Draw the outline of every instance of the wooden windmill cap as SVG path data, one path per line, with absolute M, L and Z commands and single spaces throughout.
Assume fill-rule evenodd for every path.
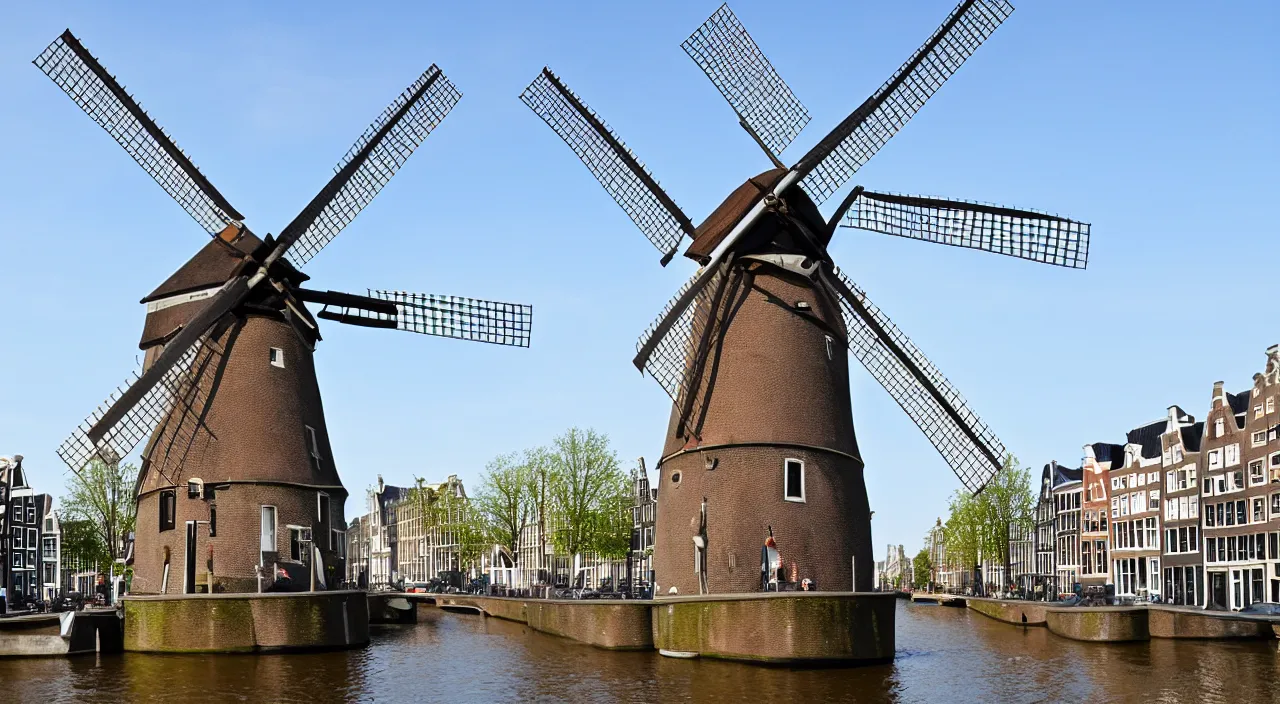
M 705 262 L 717 245 L 721 242 L 763 195 L 769 192 L 787 172 L 787 169 L 775 168 L 749 179 L 735 190 L 697 227 L 694 241 L 685 252 L 685 256 L 701 263 Z
M 145 303 L 185 292 L 221 285 L 233 275 L 244 259 L 261 244 L 261 240 L 246 229 L 239 238 L 232 242 L 220 235 L 211 240 L 158 287 L 140 302 Z

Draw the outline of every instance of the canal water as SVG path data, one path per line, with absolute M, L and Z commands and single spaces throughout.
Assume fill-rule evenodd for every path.
M 652 653 L 612 653 L 532 631 L 519 624 L 483 617 L 430 611 L 414 626 L 374 627 L 372 646 L 364 650 L 296 655 L 240 656 L 160 656 L 131 654 L 64 659 L 0 660 L 0 702 L 120 702 L 153 701 L 335 702 L 348 701 L 427 702 L 675 702 L 679 701 L 824 702 L 1224 702 L 1239 703 L 1280 701 L 1280 657 L 1275 640 L 1237 643 L 1157 640 L 1134 644 L 1086 644 L 1059 638 L 1040 628 L 1022 629 L 997 622 L 965 609 L 898 602 L 897 657 L 892 664 L 860 668 L 792 670 L 704 660 L 671 660 Z

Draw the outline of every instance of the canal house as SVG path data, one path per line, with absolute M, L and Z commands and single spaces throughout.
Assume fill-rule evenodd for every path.
M 1258 535 L 1265 535 L 1265 518 L 1254 513 L 1246 488 L 1246 468 L 1241 455 L 1242 447 L 1249 446 L 1248 415 L 1251 392 L 1236 394 L 1225 392 L 1223 382 L 1214 383 L 1210 410 L 1205 420 L 1206 431 L 1202 444 L 1201 510 L 1204 514 L 1203 529 L 1207 606 L 1240 610 L 1254 595 L 1261 596 L 1264 561 L 1258 559 Z M 1265 410 L 1265 401 L 1259 390 L 1259 399 Z M 1255 569 L 1258 584 L 1252 584 Z
M 1129 431 L 1124 449 L 1123 463 L 1119 468 L 1113 467 L 1109 473 L 1111 524 L 1111 581 L 1115 586 L 1115 597 L 1122 599 L 1148 599 L 1160 594 L 1161 573 L 1160 568 L 1161 544 L 1160 532 L 1161 482 L 1163 474 L 1161 464 L 1161 438 L 1166 426 L 1165 420 L 1161 419 Z
M 1280 350 L 1280 345 L 1268 347 L 1265 372 L 1255 375 L 1246 427 L 1249 439 L 1248 446 L 1242 450 L 1246 467 L 1246 496 L 1249 503 L 1249 517 L 1256 529 L 1253 540 L 1253 565 L 1241 568 L 1240 581 L 1245 581 L 1244 569 L 1248 569 L 1249 601 L 1280 603 L 1280 408 Z
M 1164 483 L 1162 526 L 1164 537 L 1162 556 L 1164 568 L 1164 600 L 1177 605 L 1204 605 L 1204 577 L 1203 556 L 1200 546 L 1200 487 L 1197 471 L 1205 424 L 1184 413 L 1178 406 L 1169 406 L 1165 432 L 1161 436 Z
M 1080 580 L 1081 555 L 1080 534 L 1082 495 L 1082 476 L 1080 470 L 1058 469 L 1063 481 L 1056 483 L 1052 490 L 1055 507 L 1056 577 L 1060 590 L 1071 590 Z
M 1110 582 L 1109 548 L 1110 544 L 1110 471 L 1113 464 L 1121 462 L 1124 454 L 1123 446 L 1111 443 L 1099 443 L 1084 445 L 1081 471 L 1083 486 L 1083 507 L 1080 534 L 1082 556 L 1081 560 L 1080 579 L 1081 586 L 1103 586 Z

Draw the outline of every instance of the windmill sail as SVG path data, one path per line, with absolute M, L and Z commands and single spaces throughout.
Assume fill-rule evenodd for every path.
M 957 6 L 931 38 L 870 97 L 797 162 L 793 169 L 802 175 L 801 186 L 815 203 L 821 204 L 840 188 L 903 126 L 982 43 L 1014 10 L 1005 0 L 965 0 Z
M 810 120 L 809 112 L 799 101 L 728 6 L 724 4 L 682 43 L 682 47 L 704 72 L 728 102 L 740 119 L 772 156 L 776 157 L 792 142 Z
M 931 242 L 986 251 L 1064 267 L 1084 269 L 1087 265 L 1090 225 L 1050 214 L 964 201 L 858 191 L 842 224 L 847 227 Z
M 287 247 L 290 260 L 301 267 L 330 242 L 367 206 L 430 133 L 439 125 L 461 98 L 461 94 L 434 63 L 386 108 L 335 167 L 335 176 L 281 233 L 279 240 Z
M 189 158 L 88 51 L 70 31 L 66 30 L 43 51 L 33 62 L 129 153 L 141 167 L 209 233 L 217 234 L 232 222 L 244 219 L 211 184 Z
M 94 459 L 114 462 L 126 457 L 145 439 L 152 435 L 175 407 L 180 405 L 185 409 L 177 423 L 183 426 L 182 441 L 173 443 L 165 452 L 193 445 L 199 426 L 198 416 L 209 400 L 198 380 L 206 370 L 216 366 L 222 355 L 215 345 L 201 341 L 188 349 L 154 386 L 95 442 L 89 438 L 89 432 L 142 374 L 135 373 L 126 387 L 119 388 L 60 445 L 56 453 L 73 471 L 79 472 Z
M 663 266 L 668 262 L 685 235 L 695 237 L 695 230 L 690 220 L 660 186 L 649 171 L 622 142 L 610 128 L 548 69 L 544 68 L 542 72 L 520 95 L 521 100 L 552 128 L 570 147 L 645 236 L 664 255 Z
M 1001 467 L 1006 449 L 996 436 L 975 414 L 961 395 L 905 334 L 866 297 L 865 293 L 836 268 L 827 279 L 837 292 L 848 336 L 848 348 L 894 399 L 926 436 L 970 491 L 979 492 Z
M 510 346 L 528 347 L 530 343 L 532 306 L 455 296 L 411 293 L 397 291 L 369 290 L 369 298 L 390 303 L 395 313 L 375 310 L 370 306 L 335 304 L 336 312 L 322 310 L 317 317 L 358 325 L 392 328 L 410 332 Z

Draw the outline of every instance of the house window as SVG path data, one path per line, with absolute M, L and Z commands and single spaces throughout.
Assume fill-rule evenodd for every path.
M 1225 465 L 1229 467 L 1237 465 L 1240 461 L 1239 452 L 1239 444 L 1237 443 L 1225 447 Z
M 331 539 L 332 549 L 335 553 L 336 557 L 343 559 L 347 558 L 346 549 L 346 535 L 345 531 L 335 530 L 331 530 Z
M 1259 459 L 1250 462 L 1248 466 L 1249 470 L 1249 482 L 1251 486 L 1260 485 L 1265 483 L 1266 479 L 1263 466 L 1263 461 Z
M 1222 468 L 1222 451 L 1219 449 L 1209 451 L 1208 456 L 1208 467 L 1212 469 Z
M 174 530 L 176 522 L 176 493 L 174 489 L 160 491 L 159 504 L 159 531 Z
M 1254 410 L 1255 418 L 1260 418 L 1263 414 L 1263 405 L 1255 405 Z
M 1265 500 L 1261 497 L 1257 497 L 1253 499 L 1253 509 L 1252 514 L 1254 523 L 1261 523 L 1266 521 L 1265 506 Z
M 290 559 L 296 562 L 309 562 L 311 546 L 311 529 L 299 526 L 289 526 L 290 540 Z
M 1214 421 L 1215 437 L 1221 437 L 1224 433 L 1224 419 L 1219 418 Z
M 283 349 L 272 347 L 269 351 L 269 361 L 272 367 L 284 368 L 285 366 L 284 354 Z
M 1149 492 L 1149 510 L 1155 511 L 1159 509 L 1159 493 L 1156 489 Z
M 785 459 L 784 464 L 784 499 L 788 501 L 805 502 L 804 474 L 804 462 L 797 459 Z
M 1254 431 L 1251 436 L 1251 446 L 1256 447 L 1265 444 L 1266 440 L 1266 431 Z
M 1268 397 L 1266 400 L 1266 412 L 1271 413 L 1275 411 L 1274 397 Z
M 276 507 L 263 505 L 261 511 L 260 551 L 265 552 L 273 552 L 277 550 L 276 532 L 277 524 Z
M 1272 518 L 1280 517 L 1280 492 L 1271 494 L 1270 499 L 1271 510 L 1270 510 Z

